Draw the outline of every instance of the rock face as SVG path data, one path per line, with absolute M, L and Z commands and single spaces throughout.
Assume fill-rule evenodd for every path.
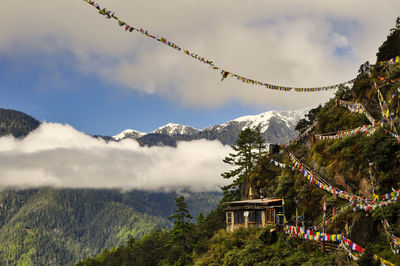
M 294 129 L 297 122 L 306 115 L 309 109 L 294 111 L 271 111 L 251 116 L 244 116 L 227 122 L 223 124 L 212 126 L 201 130 L 188 126 L 170 123 L 157 129 L 150 133 L 144 133 L 129 129 L 124 131 L 112 138 L 117 141 L 128 138 L 134 139 L 138 141 L 140 145 L 156 146 L 175 146 L 177 141 L 188 141 L 198 139 L 219 140 L 222 144 L 229 145 L 234 145 L 241 130 L 248 127 L 253 128 L 260 125 L 262 134 L 267 143 L 283 143 L 298 136 L 298 132 Z

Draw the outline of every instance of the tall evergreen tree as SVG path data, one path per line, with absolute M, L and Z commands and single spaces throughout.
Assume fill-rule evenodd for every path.
M 174 214 L 169 217 L 169 220 L 173 220 L 175 219 L 170 238 L 168 244 L 171 248 L 169 260 L 175 262 L 176 265 L 185 265 L 191 261 L 190 255 L 193 245 L 193 235 L 194 229 L 190 219 L 194 219 L 193 218 L 188 209 L 183 195 L 175 199 L 177 208 L 174 212 Z
M 306 116 L 305 114 L 306 118 L 300 119 L 297 123 L 295 127 L 295 129 L 301 133 L 302 133 L 310 126 L 314 123 L 316 119 L 316 115 L 321 111 L 322 107 L 320 104 L 318 107 L 311 109 Z
M 259 159 L 265 150 L 266 148 L 265 140 L 262 135 L 261 132 L 261 126 L 259 125 L 254 128 L 254 135 L 255 137 L 254 144 L 258 152 L 257 156 L 258 158 L 256 159 Z
M 236 167 L 233 169 L 221 174 L 225 179 L 235 178 L 231 184 L 223 187 L 224 196 L 224 200 L 239 200 L 245 196 L 246 192 L 246 186 L 245 188 L 246 179 L 254 168 L 259 158 L 265 150 L 265 140 L 262 138 L 260 125 L 254 129 L 246 128 L 240 132 L 236 145 L 231 146 L 234 152 L 229 154 L 229 156 L 225 157 L 223 162 Z

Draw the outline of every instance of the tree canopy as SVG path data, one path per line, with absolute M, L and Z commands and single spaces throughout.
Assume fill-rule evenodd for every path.
M 395 57 L 400 55 L 400 17 L 397 17 L 395 27 L 391 29 L 390 33 L 387 37 L 387 38 L 379 48 L 377 54 L 377 62 L 381 61 L 388 60 Z
M 247 188 L 245 185 L 246 183 L 246 179 L 257 164 L 258 160 L 266 149 L 265 141 L 261 134 L 261 127 L 259 125 L 253 129 L 249 128 L 245 128 L 240 133 L 235 146 L 231 146 L 234 152 L 225 157 L 223 161 L 224 162 L 236 168 L 221 174 L 225 179 L 235 178 L 231 184 L 223 187 L 224 197 L 225 200 L 239 200 L 245 196 Z

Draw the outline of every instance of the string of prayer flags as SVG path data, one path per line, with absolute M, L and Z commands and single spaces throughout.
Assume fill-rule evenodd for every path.
M 387 109 L 387 105 L 386 107 L 385 101 L 382 94 L 377 86 L 376 86 L 378 98 L 382 112 L 382 117 L 386 117 L 386 115 L 388 110 Z
M 321 140 L 330 139 L 340 139 L 346 135 L 353 135 L 361 133 L 366 132 L 368 136 L 372 135 L 376 130 L 377 126 L 379 126 L 372 117 L 361 104 L 351 102 L 338 99 L 337 101 L 337 105 L 347 108 L 352 112 L 359 112 L 364 114 L 374 127 L 370 126 L 366 128 L 362 129 L 358 128 L 353 130 L 344 132 L 339 130 L 335 136 L 328 136 L 331 134 L 319 134 L 315 137 Z M 400 136 L 396 133 L 391 132 L 385 128 L 385 134 L 389 135 L 397 140 L 400 145 Z M 400 91 L 400 86 L 392 96 L 392 100 L 395 94 Z M 386 110 L 385 117 L 388 113 L 389 109 Z M 383 99 L 382 95 L 377 99 Z M 396 127 L 393 127 L 393 130 L 396 131 Z M 388 116 L 390 121 L 392 121 L 390 116 Z M 383 126 L 383 122 L 381 122 L 381 126 Z M 383 103 L 380 104 L 383 105 Z
M 153 35 L 146 30 L 141 28 L 132 26 L 121 20 L 115 14 L 115 13 L 105 8 L 101 8 L 99 4 L 92 0 L 83 0 L 98 10 L 98 13 L 102 15 L 108 19 L 115 19 L 120 27 L 121 27 L 126 31 L 131 33 L 134 31 L 142 34 L 172 48 L 205 64 L 209 65 L 211 70 L 218 70 L 221 75 L 221 81 L 229 77 L 236 78 L 237 80 L 247 84 L 257 85 L 262 86 L 268 89 L 274 90 L 285 91 L 308 92 L 317 92 L 337 89 L 338 87 L 350 85 L 355 82 L 356 79 L 354 79 L 341 83 L 333 85 L 318 87 L 306 87 L 302 88 L 296 87 L 291 87 L 275 85 L 264 82 L 259 81 L 245 77 L 241 75 L 236 74 L 221 68 L 215 65 L 212 60 L 207 59 L 195 53 L 191 52 L 187 49 L 182 48 L 164 37 L 160 37 Z
M 400 56 L 397 56 L 397 57 L 387 60 L 387 62 L 391 65 L 396 64 L 394 63 L 399 63 L 400 61 Z
M 400 56 L 396 56 L 396 57 L 386 60 L 378 62 L 377 64 L 381 64 L 380 65 L 384 64 L 393 65 L 400 62 Z
M 309 240 L 318 241 L 324 241 L 341 242 L 342 240 L 343 235 L 341 234 L 334 234 L 322 233 L 317 231 L 309 230 L 304 229 L 306 228 L 287 225 L 286 225 L 284 229 L 285 233 L 294 236 L 298 238 Z
M 372 125 L 375 125 L 375 121 L 373 118 L 366 109 L 361 103 L 356 103 L 348 101 L 337 99 L 337 106 L 339 106 L 347 108 L 350 112 L 354 113 L 358 113 L 362 114 L 370 121 Z
M 284 164 L 270 158 L 270 162 L 274 165 L 281 168 L 287 168 L 293 171 L 299 171 L 311 184 L 315 184 L 318 188 L 322 189 L 336 196 L 346 200 L 353 204 L 351 206 L 352 208 L 367 211 L 374 210 L 378 208 L 387 206 L 399 200 L 400 200 L 400 189 L 385 194 L 379 195 L 374 194 L 372 199 L 355 195 L 339 189 L 329 184 L 325 181 L 322 181 L 318 174 L 316 172 L 308 170 L 308 169 L 304 164 L 297 160 L 293 154 L 289 153 L 289 156 L 293 163 L 293 165 Z M 339 212 L 347 211 L 350 206 L 346 206 Z
M 391 116 L 392 114 L 389 106 L 390 106 L 397 93 L 400 91 L 400 87 L 398 87 L 392 95 L 387 104 L 384 97 L 380 90 L 381 87 L 385 86 L 385 84 L 383 84 L 379 86 L 374 81 L 374 86 L 377 92 L 378 101 L 380 106 L 382 115 L 381 125 L 383 128 L 384 122 L 388 122 L 390 123 L 390 127 L 397 135 L 397 130 L 395 126 L 394 125 L 394 121 Z M 385 81 L 385 77 L 381 77 L 377 76 L 381 81 Z M 396 81 L 390 79 L 391 83 L 395 82 Z M 395 80 L 398 81 L 396 82 L 400 81 L 400 78 L 399 78 Z M 387 80 L 386 84 L 389 85 L 389 83 Z M 398 138 L 399 144 L 400 142 Z
M 343 234 L 331 234 L 319 232 L 318 231 L 308 230 L 302 227 L 298 227 L 289 225 L 285 225 L 284 232 L 295 237 L 307 240 L 318 241 L 329 241 L 342 243 L 354 251 L 364 253 L 365 249 L 360 246 L 344 236 Z
M 372 125 L 364 125 L 355 129 L 343 131 L 337 131 L 335 135 L 331 135 L 331 133 L 325 134 L 316 134 L 315 137 L 320 140 L 335 139 L 341 139 L 345 137 L 345 136 L 358 135 L 364 133 L 366 133 L 368 137 L 369 136 L 375 133 L 377 128 Z
M 351 259 L 355 260 L 359 260 L 361 255 L 365 253 L 365 249 L 348 238 L 341 234 L 331 234 L 319 232 L 318 231 L 308 230 L 302 227 L 298 227 L 289 225 L 284 226 L 284 232 L 288 235 L 298 238 L 306 240 L 317 241 L 322 241 L 324 242 L 329 241 L 334 242 L 338 242 L 340 247 L 345 250 L 348 254 Z M 374 259 L 379 260 L 382 265 L 393 266 L 396 265 L 376 255 L 373 255 Z
M 340 247 L 346 251 L 347 252 L 349 257 L 354 260 L 359 260 L 359 257 L 358 256 L 354 254 L 354 252 L 343 243 L 340 243 L 339 247 Z
M 398 191 L 394 190 L 392 192 L 380 195 L 373 194 L 374 201 L 377 202 L 387 200 L 395 197 L 399 195 L 400 195 L 400 189 L 396 190 Z
M 382 224 L 387 235 L 391 242 L 390 247 L 391 245 L 391 249 L 394 254 L 399 254 L 400 252 L 400 239 L 393 234 L 390 226 L 386 219 L 385 220 L 381 220 Z
M 309 127 L 301 134 L 300 133 L 299 138 L 307 137 L 312 130 L 316 127 L 317 123 L 316 122 L 314 123 Z
M 375 87 L 377 91 L 378 101 L 381 109 L 382 117 L 385 120 L 391 123 L 391 125 L 393 121 L 391 117 L 390 112 L 389 106 L 386 102 L 376 82 L 374 82 L 374 87 Z
M 343 243 L 342 242 L 339 246 L 347 252 L 349 257 L 354 260 L 356 260 L 356 261 L 360 259 L 360 257 L 355 254 L 357 253 L 355 253 Z M 384 266 L 396 266 L 396 265 L 374 254 L 373 256 L 375 260 L 376 260 L 380 261 L 381 265 Z
M 389 131 L 389 130 L 386 129 L 384 130 L 386 135 L 390 135 L 391 137 L 396 138 L 399 144 L 400 144 L 400 136 L 397 134 Z
M 270 158 L 270 162 L 276 166 L 282 168 L 288 168 L 294 171 L 298 170 L 299 171 L 306 177 L 311 184 L 315 184 L 316 185 L 320 188 L 324 189 L 326 188 L 332 188 L 332 186 L 328 185 L 324 182 L 324 183 L 320 181 L 318 175 L 315 174 L 306 169 L 304 165 L 300 163 L 295 159 L 293 159 L 293 165 L 289 165 L 281 163 Z M 291 154 L 290 153 L 291 159 L 295 157 Z M 332 190 L 328 189 L 327 192 L 332 192 Z M 352 199 L 354 195 L 351 195 Z M 348 194 L 350 195 L 350 193 L 346 193 Z
M 360 246 L 344 236 L 342 236 L 342 243 L 343 243 L 348 247 L 352 249 L 354 251 L 360 252 L 363 253 L 365 252 L 365 249 Z
M 279 162 L 272 159 L 270 159 L 271 163 L 272 163 L 276 166 L 282 168 L 286 168 L 287 165 Z
M 362 210 L 367 211 L 367 212 L 371 210 L 373 211 L 377 209 L 378 208 L 389 206 L 391 204 L 395 203 L 395 202 L 400 200 L 399 193 L 395 192 L 397 193 L 394 194 L 395 196 L 385 201 L 375 202 L 366 204 L 360 203 L 354 203 L 353 206 L 354 208 Z
M 296 159 L 295 156 L 290 153 L 289 155 L 291 159 L 294 164 L 294 169 L 295 169 L 299 170 L 302 175 L 307 178 L 310 183 L 315 185 L 319 188 L 324 190 L 343 199 L 347 200 L 351 202 L 358 202 L 367 203 L 366 199 L 352 194 L 339 189 L 329 184 L 325 181 L 322 181 L 320 177 L 313 171 L 308 170 L 307 167 Z
M 400 200 L 400 189 L 396 191 L 389 193 L 377 196 L 373 199 L 369 199 L 365 197 L 358 196 L 342 190 L 333 186 L 322 180 L 322 179 L 316 172 L 308 170 L 306 166 L 296 159 L 296 158 L 293 154 L 289 153 L 289 155 L 294 165 L 291 170 L 298 170 L 302 175 L 306 177 L 311 184 L 315 184 L 318 188 L 322 189 L 336 196 L 346 200 L 353 203 L 353 208 L 366 211 L 374 210 L 381 207 L 385 207 L 396 202 Z

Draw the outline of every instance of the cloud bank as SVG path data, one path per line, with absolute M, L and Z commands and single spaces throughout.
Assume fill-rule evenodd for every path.
M 27 188 L 47 186 L 65 188 L 115 188 L 125 190 L 138 189 L 156 191 L 175 191 L 183 189 L 188 189 L 192 191 L 219 191 L 221 186 L 228 184 L 219 174 L 229 169 L 221 160 L 230 152 L 230 148 L 216 141 L 202 140 L 178 143 L 177 148 L 167 147 L 140 147 L 136 141 L 128 140 L 107 143 L 103 140 L 94 138 L 77 131 L 72 126 L 45 122 L 39 128 L 32 132 L 25 139 L 16 139 L 12 137 L 0 137 L 0 188 L 14 187 L 19 188 Z
M 378 0 L 330 1 L 311 0 L 283 1 L 254 0 L 250 1 L 209 0 L 199 1 L 174 0 L 157 2 L 133 0 L 98 0 L 100 5 L 116 12 L 119 17 L 133 26 L 145 28 L 155 35 L 163 36 L 181 46 L 212 60 L 224 69 L 258 80 L 279 85 L 306 87 L 336 84 L 354 78 L 360 64 L 368 60 L 374 62 L 377 49 L 393 25 L 400 9 L 400 0 L 390 0 L 383 2 Z M 0 55 L 22 56 L 36 54 L 54 55 L 67 54 L 68 60 L 41 62 L 52 70 L 63 64 L 86 75 L 96 75 L 99 79 L 112 85 L 118 89 L 158 95 L 185 106 L 216 107 L 236 100 L 245 105 L 285 109 L 302 108 L 326 101 L 333 94 L 328 92 L 314 93 L 286 93 L 270 91 L 258 86 L 243 84 L 232 79 L 221 82 L 219 74 L 194 60 L 139 34 L 127 33 L 112 20 L 106 20 L 83 1 L 42 0 L 38 1 L 21 1 L 4 0 L 2 4 L 3 13 L 0 19 Z

